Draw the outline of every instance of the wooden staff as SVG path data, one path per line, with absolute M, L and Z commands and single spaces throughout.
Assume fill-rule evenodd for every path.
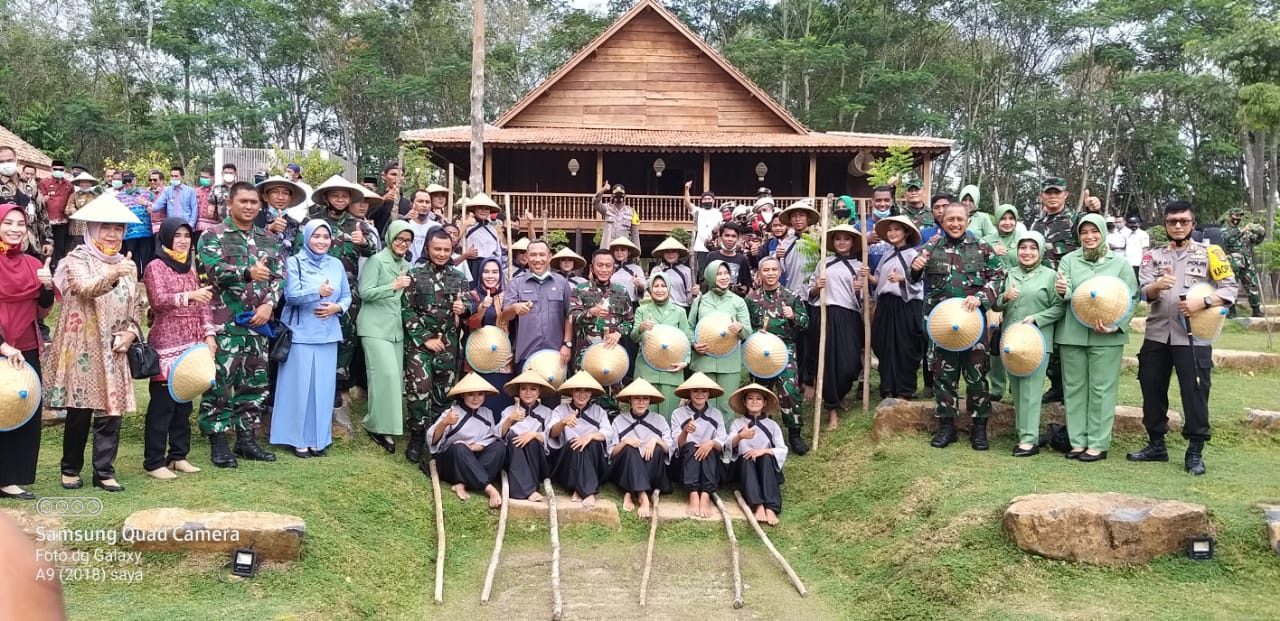
M 733 607 L 738 610 L 744 606 L 742 581 L 740 566 L 740 556 L 738 543 L 734 531 L 731 518 L 724 504 L 716 492 L 711 495 L 721 515 L 726 528 L 727 534 L 731 549 L 731 557 L 734 580 L 734 596 Z
M 507 257 L 508 261 L 507 266 L 507 278 L 508 280 L 514 275 L 514 263 L 512 246 L 514 241 L 513 236 L 511 207 L 510 206 L 510 194 L 505 194 L 503 203 L 506 217 L 505 224 L 507 245 Z
M 546 239 L 548 232 L 549 224 L 548 226 L 549 216 L 549 208 L 544 206 L 542 209 L 542 238 Z
M 455 198 L 454 191 L 454 185 L 455 177 L 454 164 L 450 162 L 447 169 L 448 205 L 447 203 L 447 221 L 452 223 L 453 219 L 454 202 Z
M 552 562 L 551 575 L 553 606 L 552 617 L 553 621 L 561 621 L 563 614 L 563 600 L 560 587 L 560 546 L 558 528 L 558 517 L 555 493 L 549 478 L 544 480 L 544 487 L 549 505 L 550 536 L 552 548 Z
M 502 504 L 494 548 L 486 575 L 480 599 L 481 603 L 488 603 L 492 586 L 498 565 L 505 536 L 509 505 L 509 485 L 507 471 L 502 471 L 501 476 Z
M 862 406 L 865 412 L 869 407 L 870 395 L 871 339 L 870 318 L 872 297 L 869 291 L 869 276 L 862 276 L 863 307 L 864 345 L 862 375 Z M 868 245 L 869 232 L 867 226 L 867 209 L 859 208 L 861 216 L 861 230 L 863 234 L 862 253 L 862 265 L 869 270 Z
M 814 417 L 812 441 L 810 451 L 816 451 L 818 447 L 821 423 L 823 382 L 825 371 L 825 356 L 827 336 L 827 309 L 826 305 L 827 287 L 823 287 L 819 296 L 820 317 L 817 367 L 816 371 L 814 403 Z M 820 252 L 818 262 L 818 272 L 819 278 L 826 278 L 827 226 L 831 202 L 833 195 L 828 193 L 828 197 L 822 204 L 819 227 L 820 245 Z M 798 238 L 795 243 L 801 243 Z
M 437 549 L 434 599 L 435 603 L 443 603 L 443 585 L 445 550 L 446 543 L 442 504 L 439 479 L 436 462 L 433 458 L 429 463 L 429 467 L 435 508 L 437 539 Z
M 808 597 L 808 592 L 785 558 L 778 552 L 767 535 L 761 527 L 740 492 L 735 490 L 735 496 L 738 504 L 749 522 L 773 557 L 782 567 L 802 597 Z
M 658 521 L 658 507 L 660 490 L 655 489 L 652 494 L 651 521 L 651 526 L 648 541 L 645 563 L 643 571 L 640 592 L 640 606 L 645 606 L 647 597 L 647 588 L 650 576 Z

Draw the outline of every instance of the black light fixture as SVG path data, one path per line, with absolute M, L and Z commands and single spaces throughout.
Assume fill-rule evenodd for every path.
M 258 567 L 258 555 L 254 549 L 251 548 L 247 549 L 238 549 L 233 552 L 231 563 L 231 574 L 242 578 L 250 578 L 254 576 Z
M 1191 537 L 1187 545 L 1187 552 L 1189 559 L 1197 561 L 1207 561 L 1213 559 L 1214 551 L 1214 539 L 1209 536 Z

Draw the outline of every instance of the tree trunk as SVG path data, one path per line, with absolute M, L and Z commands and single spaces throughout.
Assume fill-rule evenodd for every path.
M 471 129 L 470 152 L 470 169 L 469 182 L 475 192 L 490 190 L 484 186 L 484 147 L 483 143 L 484 125 L 484 106 L 485 20 L 485 9 L 484 0 L 473 0 L 473 12 L 472 65 L 470 92 Z

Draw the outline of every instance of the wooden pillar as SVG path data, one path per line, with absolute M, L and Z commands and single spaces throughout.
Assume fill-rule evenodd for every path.
M 922 181 L 926 195 L 925 205 L 932 210 L 932 191 L 931 166 L 933 154 L 925 153 L 922 166 Z
M 584 254 L 583 253 L 583 242 L 581 224 L 576 224 L 575 234 L 574 251 L 580 255 Z
M 486 147 L 484 154 L 484 191 L 492 196 L 494 190 L 492 178 L 493 158 L 493 153 L 491 148 Z
M 808 183 L 808 191 L 807 196 L 812 197 L 816 197 L 816 167 L 817 165 L 815 153 L 810 153 L 809 156 Z
M 702 191 L 704 192 L 711 191 L 711 169 L 710 152 L 704 152 L 703 156 L 702 173 L 703 180 L 702 185 Z
M 596 150 L 596 179 L 595 184 L 593 187 L 593 193 L 598 190 L 598 188 L 602 186 L 604 181 L 603 150 Z

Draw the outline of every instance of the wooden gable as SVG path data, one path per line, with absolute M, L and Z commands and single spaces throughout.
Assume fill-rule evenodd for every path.
M 497 121 L 499 127 L 526 127 L 720 131 L 750 133 L 804 133 L 805 128 L 658 4 L 644 0 Z

